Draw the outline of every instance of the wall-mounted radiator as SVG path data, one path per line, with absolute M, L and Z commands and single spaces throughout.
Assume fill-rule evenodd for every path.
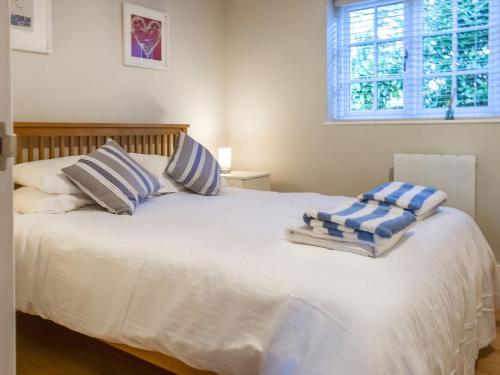
M 448 200 L 446 206 L 457 208 L 467 213 L 474 218 L 475 214 L 476 188 L 476 157 L 472 155 L 433 155 L 411 154 L 394 154 L 394 180 L 435 187 L 446 192 L 448 196 Z

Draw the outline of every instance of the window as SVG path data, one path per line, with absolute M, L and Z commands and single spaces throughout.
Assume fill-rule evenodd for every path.
M 329 46 L 329 101 L 331 117 L 338 119 L 418 118 L 443 118 L 448 114 L 458 117 L 491 116 L 500 114 L 500 32 L 498 20 L 500 16 L 500 0 L 394 0 L 359 3 L 335 9 L 331 27 L 333 32 L 328 34 Z

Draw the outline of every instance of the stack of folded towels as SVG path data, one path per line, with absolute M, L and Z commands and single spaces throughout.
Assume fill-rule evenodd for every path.
M 445 193 L 438 189 L 399 182 L 389 182 L 359 196 L 358 200 L 354 200 L 327 211 L 309 210 L 304 214 L 303 219 L 306 225 L 296 228 L 287 228 L 287 238 L 293 242 L 323 247 L 330 249 L 345 251 L 372 257 L 378 257 L 396 245 L 406 232 L 414 226 L 416 222 L 434 214 L 447 198 Z

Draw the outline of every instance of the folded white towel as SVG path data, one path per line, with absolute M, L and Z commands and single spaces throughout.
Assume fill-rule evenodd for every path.
M 377 235 L 373 235 L 372 240 L 364 240 L 359 238 L 358 233 L 343 233 L 341 238 L 331 234 L 328 229 L 316 227 L 314 228 L 305 225 L 300 227 L 287 228 L 286 233 L 287 239 L 292 242 L 297 243 L 321 247 L 333 250 L 344 251 L 360 255 L 371 257 L 379 257 L 398 243 L 407 231 L 401 231 L 397 233 L 390 238 L 384 238 Z

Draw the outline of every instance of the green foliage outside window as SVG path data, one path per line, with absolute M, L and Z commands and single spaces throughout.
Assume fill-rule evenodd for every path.
M 453 24 L 452 1 L 450 0 L 424 0 L 423 11 L 424 32 L 437 32 L 452 29 Z
M 429 109 L 446 108 L 452 99 L 456 107 L 475 107 L 488 105 L 488 76 L 487 72 L 489 61 L 489 0 L 457 0 L 458 9 L 453 10 L 451 0 L 424 0 L 423 5 L 422 65 L 421 69 L 422 101 L 423 107 Z M 403 79 L 405 72 L 405 48 L 403 36 L 405 25 L 403 3 L 398 3 L 373 8 L 358 10 L 350 12 L 350 42 L 355 45 L 350 47 L 350 80 L 368 81 L 364 82 L 350 82 L 351 111 L 363 111 L 403 109 Z M 456 14 L 456 24 L 454 28 L 454 10 Z M 471 30 L 470 27 L 481 28 Z
M 388 80 L 386 81 L 378 81 L 378 110 L 386 110 L 403 109 L 403 80 Z
M 458 0 L 458 26 L 464 28 L 462 27 L 467 27 L 482 26 L 487 25 L 489 21 L 489 0 Z M 448 0 L 450 3 L 452 2 Z
M 390 76 L 395 76 L 400 75 L 404 73 L 404 45 L 402 41 L 396 41 L 392 42 L 378 43 L 378 60 L 379 60 L 377 68 L 379 77 Z
M 373 83 L 369 82 L 364 83 L 353 83 L 350 88 L 351 94 L 351 111 L 365 111 L 373 109 Z
M 442 108 L 448 107 L 449 103 L 449 99 L 452 94 L 452 76 L 446 77 L 438 77 L 427 79 L 423 79 L 423 101 L 424 107 L 429 109 Z
M 371 78 L 374 76 L 375 60 L 374 53 L 374 49 L 373 45 L 369 44 L 370 45 L 363 45 L 352 47 L 350 48 L 351 60 L 351 79 L 356 79 Z
M 489 32 L 487 29 L 481 30 L 457 33 L 458 48 L 457 65 L 458 70 L 472 70 L 484 68 L 488 67 L 489 47 L 488 49 Z
M 478 74 L 474 75 L 457 75 L 457 107 L 467 107 L 484 106 L 488 105 L 488 74 Z
M 427 73 L 451 72 L 452 68 L 452 61 L 453 57 L 452 52 L 453 48 L 452 45 L 453 41 L 452 34 L 446 34 L 444 35 L 423 37 L 423 72 Z
M 372 80 L 368 82 L 354 82 L 350 84 L 351 111 L 370 111 L 375 109 L 386 110 L 403 108 L 403 83 L 401 79 L 387 80 L 388 77 L 395 77 L 402 76 L 404 72 L 405 51 L 403 42 L 404 32 L 404 3 L 397 3 L 374 8 L 358 10 L 350 12 L 350 42 L 355 45 L 350 47 L 350 80 Z

